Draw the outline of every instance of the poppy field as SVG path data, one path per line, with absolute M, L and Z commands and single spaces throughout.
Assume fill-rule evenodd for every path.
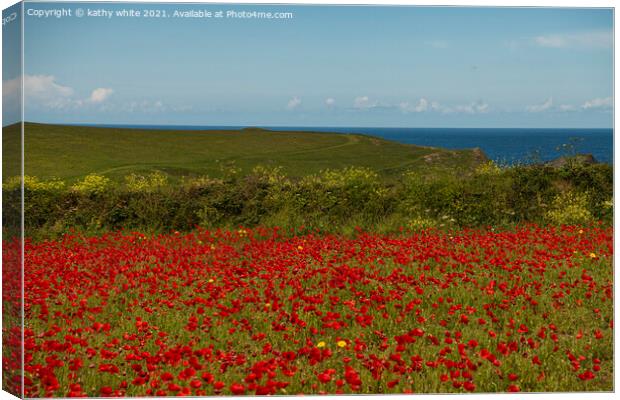
M 91 237 L 69 234 L 59 239 L 25 243 L 25 397 L 285 394 L 600 391 L 613 391 L 613 229 L 602 225 L 549 227 L 526 225 L 504 230 L 468 229 L 449 231 L 429 230 L 383 235 L 361 231 L 349 236 L 309 233 L 295 235 L 270 228 L 220 230 L 154 235 L 123 231 Z

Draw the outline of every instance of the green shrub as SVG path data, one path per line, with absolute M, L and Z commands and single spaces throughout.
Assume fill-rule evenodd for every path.
M 554 187 L 553 182 L 557 175 L 557 171 L 551 167 L 545 166 L 537 166 L 533 167 L 520 165 L 509 169 L 507 172 L 510 181 L 509 198 L 509 208 L 515 212 L 514 219 L 517 222 L 543 222 L 549 204 L 558 193 L 557 189 Z
M 292 200 L 292 211 L 306 215 L 314 220 L 324 218 L 331 224 L 341 224 L 349 222 L 355 214 L 363 217 L 359 219 L 367 224 L 375 223 L 387 215 L 394 208 L 390 189 L 383 184 L 376 173 L 368 168 L 351 167 L 340 170 L 326 170 L 317 175 L 308 176 L 302 179 L 299 184 Z
M 227 183 L 221 180 L 212 180 L 202 188 L 200 195 L 196 200 L 198 207 L 197 216 L 199 225 L 205 227 L 210 228 L 224 225 L 228 222 L 232 222 L 233 219 L 237 219 L 240 214 L 243 207 L 242 199 L 238 195 L 236 183 Z

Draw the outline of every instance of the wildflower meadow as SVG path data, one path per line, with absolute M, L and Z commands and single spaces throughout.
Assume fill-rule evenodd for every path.
M 612 228 L 596 225 L 548 227 L 525 225 L 497 231 L 492 229 L 424 230 L 381 235 L 360 230 L 349 236 L 308 233 L 293 236 L 276 228 L 246 228 L 151 235 L 126 231 L 94 236 L 67 234 L 55 239 L 25 243 L 25 396 L 70 396 L 263 395 L 268 394 L 607 391 L 613 390 L 613 317 Z M 19 283 L 5 279 L 5 294 Z M 5 357 L 4 372 L 11 371 L 11 361 Z

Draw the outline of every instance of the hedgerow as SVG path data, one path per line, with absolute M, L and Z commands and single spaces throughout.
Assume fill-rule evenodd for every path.
M 165 173 L 158 171 L 145 175 L 129 174 L 122 183 L 114 184 L 104 176 L 92 174 L 71 186 L 59 180 L 42 181 L 34 177 L 24 177 L 25 225 L 30 236 L 52 237 L 74 229 L 93 232 L 121 228 L 157 232 L 191 230 L 198 226 L 209 228 L 263 225 L 347 233 L 359 228 L 381 232 L 396 231 L 403 228 L 496 226 L 527 222 L 542 224 L 586 223 L 600 221 L 611 223 L 613 210 L 613 172 L 611 166 L 604 164 L 587 165 L 569 164 L 559 169 L 543 165 L 518 166 L 501 168 L 489 162 L 468 176 L 454 175 L 429 176 L 414 172 L 405 173 L 397 180 L 387 180 L 371 169 L 354 167 L 337 170 L 328 170 L 302 177 L 287 177 L 278 168 L 259 166 L 244 177 L 233 169 L 218 179 L 205 176 L 187 177 L 179 183 L 170 183 Z M 19 226 L 21 179 L 13 177 L 6 180 L 3 186 L 5 227 Z

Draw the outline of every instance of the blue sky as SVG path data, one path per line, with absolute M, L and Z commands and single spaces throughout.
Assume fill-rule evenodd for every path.
M 301 126 L 498 127 L 612 127 L 613 15 L 611 9 L 471 8 L 291 6 L 77 4 L 26 3 L 26 10 L 48 10 L 61 8 L 117 11 L 124 8 L 164 10 L 170 15 L 176 10 L 292 12 L 293 19 L 173 18 L 40 17 L 25 15 L 25 64 L 26 120 L 58 123 Z M 3 81 L 15 79 L 3 70 Z

